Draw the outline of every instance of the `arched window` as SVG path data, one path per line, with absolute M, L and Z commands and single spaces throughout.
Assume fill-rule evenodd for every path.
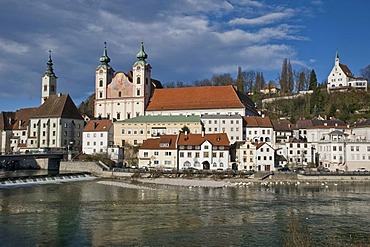
M 190 167 L 191 165 L 192 164 L 188 161 L 187 161 L 185 162 L 184 163 L 184 167 Z
M 99 87 L 103 87 L 103 80 L 100 80 L 99 83 Z
M 140 96 L 140 89 L 137 89 L 137 96 Z
M 194 164 L 194 167 L 200 167 L 200 164 L 197 160 Z
M 119 91 L 118 96 L 121 97 L 122 93 L 123 92 Z
M 44 91 L 47 91 L 47 85 L 44 85 Z
M 142 83 L 140 81 L 140 77 L 137 77 L 137 84 L 138 84 Z
M 268 137 L 266 137 L 265 140 L 265 142 L 270 142 L 270 138 Z
M 54 92 L 55 88 L 54 85 L 51 85 L 50 90 L 52 91 L 50 92 Z

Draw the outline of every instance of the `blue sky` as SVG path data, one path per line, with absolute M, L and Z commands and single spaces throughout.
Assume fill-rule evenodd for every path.
M 341 63 L 346 64 L 357 77 L 360 70 L 370 64 L 370 45 L 369 16 L 370 0 L 297 0 L 293 1 L 215 0 L 138 0 L 134 1 L 76 0 L 53 1 L 43 0 L 34 0 L 12 1 L 0 0 L 0 95 L 0 111 L 14 111 L 21 108 L 34 107 L 40 105 L 41 89 L 41 76 L 45 71 L 48 55 L 48 50 L 52 50 L 54 70 L 58 78 L 58 92 L 70 94 L 77 106 L 94 91 L 94 75 L 106 40 L 112 67 L 117 71 L 128 72 L 135 61 L 143 38 L 145 45 L 145 49 L 149 56 L 147 60 L 152 65 L 152 77 L 164 83 L 172 81 L 182 81 L 186 83 L 211 77 L 215 74 L 231 73 L 236 78 L 237 67 L 241 66 L 243 70 L 257 70 L 263 72 L 266 80 L 276 80 L 280 72 L 283 59 L 289 58 L 295 71 L 304 68 L 315 69 L 319 83 L 325 80 L 333 65 L 335 53 L 338 50 Z

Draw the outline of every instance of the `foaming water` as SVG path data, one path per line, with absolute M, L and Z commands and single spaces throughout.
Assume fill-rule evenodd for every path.
M 369 240 L 370 222 L 368 215 L 370 194 L 369 183 L 346 183 L 324 187 L 319 184 L 314 184 L 298 186 L 290 185 L 261 186 L 216 188 L 182 187 L 127 183 L 123 181 L 95 180 L 56 184 L 46 184 L 42 186 L 18 187 L 7 189 L 0 189 L 0 240 L 7 246 L 121 246 L 126 245 L 153 246 L 282 246 L 284 239 L 291 236 L 289 229 L 293 226 L 317 246 L 332 244 L 334 240 L 341 244 Z

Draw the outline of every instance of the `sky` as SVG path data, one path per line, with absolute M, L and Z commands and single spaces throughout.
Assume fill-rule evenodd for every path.
M 143 39 L 148 61 L 152 67 L 152 78 L 159 80 L 163 83 L 182 81 L 188 85 L 197 80 L 210 78 L 215 74 L 230 73 L 235 79 L 239 65 L 243 71 L 262 71 L 266 81 L 277 80 L 281 71 L 282 63 L 285 58 L 289 59 L 294 70 L 314 69 L 319 82 L 325 81 L 333 66 L 335 55 L 338 50 L 340 62 L 348 66 L 356 76 L 360 76 L 360 70 L 370 64 L 370 16 L 368 12 L 370 8 L 370 0 L 296 0 L 292 1 L 270 0 L 261 1 L 255 0 L 111 0 L 65 0 L 61 1 L 41 0 L 22 0 L 18 1 L 0 0 L 0 111 L 15 111 L 20 108 L 37 107 L 41 101 L 41 77 L 45 71 L 50 49 L 52 56 L 54 72 L 58 78 L 58 93 L 69 93 L 77 106 L 95 91 L 95 72 L 106 41 L 110 64 L 115 71 L 127 72 L 131 70 Z

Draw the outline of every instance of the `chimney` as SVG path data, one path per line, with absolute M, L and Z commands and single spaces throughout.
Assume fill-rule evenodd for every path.
M 205 135 L 204 131 L 205 132 L 203 129 L 201 134 L 203 138 Z

